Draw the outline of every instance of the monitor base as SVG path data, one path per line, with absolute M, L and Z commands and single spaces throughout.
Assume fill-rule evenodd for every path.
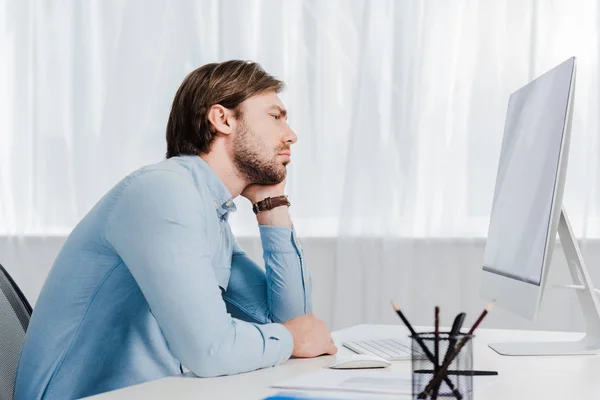
M 591 278 L 576 240 L 564 207 L 561 212 L 558 228 L 558 234 L 573 282 L 572 288 L 576 290 L 586 327 L 586 334 L 581 340 L 566 342 L 541 342 L 519 343 L 503 343 L 489 344 L 490 348 L 502 355 L 510 355 L 514 356 L 521 355 L 573 355 L 596 354 L 600 352 L 600 303 L 595 293 Z
M 594 355 L 600 353 L 600 337 L 592 338 L 587 336 L 582 339 L 577 341 L 553 342 L 536 342 L 492 343 L 488 346 L 501 355 L 512 356 L 551 356 L 574 355 Z

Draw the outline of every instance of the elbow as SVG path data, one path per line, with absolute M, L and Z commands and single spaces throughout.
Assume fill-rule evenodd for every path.
M 191 363 L 186 367 L 196 376 L 202 378 L 209 378 L 233 374 L 230 372 L 225 367 L 223 362 L 215 357 L 202 357 L 202 358 Z
M 185 348 L 178 348 L 177 355 L 182 364 L 192 373 L 196 376 L 205 378 L 236 374 L 246 372 L 267 366 L 271 361 L 263 359 L 265 346 L 261 332 L 254 325 L 245 323 L 239 326 L 233 321 L 223 329 L 215 329 L 204 333 L 200 340 L 196 339 L 190 346 L 191 339 Z
M 223 351 L 216 350 L 218 345 L 203 349 L 198 349 L 201 351 L 192 352 L 186 355 L 185 360 L 182 360 L 182 364 L 192 372 L 195 376 L 203 378 L 208 378 L 226 375 L 231 375 L 237 373 L 230 357 L 226 356 Z
M 206 378 L 237 374 L 245 371 L 239 360 L 239 354 L 236 358 L 235 350 L 226 337 L 216 338 L 208 343 L 201 344 L 191 351 L 187 352 L 184 356 L 180 358 L 182 364 L 192 372 L 196 377 Z

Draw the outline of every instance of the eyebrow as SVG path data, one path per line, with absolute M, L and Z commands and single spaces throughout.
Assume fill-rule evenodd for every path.
M 274 105 L 269 108 L 269 111 L 274 110 L 278 111 L 287 121 L 287 114 L 288 116 L 287 110 L 282 108 L 277 105 Z

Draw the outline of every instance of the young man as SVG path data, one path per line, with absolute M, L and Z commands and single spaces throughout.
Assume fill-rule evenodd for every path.
M 238 61 L 204 65 L 187 76 L 175 96 L 167 127 L 167 160 L 133 172 L 108 192 L 72 231 L 56 259 L 35 306 L 19 362 L 15 386 L 15 399 L 77 398 L 181 373 L 185 367 L 199 377 L 233 374 L 278 365 L 292 356 L 310 357 L 338 351 L 324 323 L 311 314 L 311 282 L 288 212 L 289 203 L 284 194 L 286 166 L 290 161 L 290 147 L 298 139 L 286 122 L 286 111 L 278 95 L 283 85 L 255 63 Z M 227 222 L 236 207 L 232 200 L 240 194 L 252 203 L 257 216 L 264 253 L 266 271 L 258 266 L 240 249 Z

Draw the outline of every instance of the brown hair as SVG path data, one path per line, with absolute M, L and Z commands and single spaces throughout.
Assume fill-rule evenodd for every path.
M 166 130 L 167 150 L 166 157 L 169 158 L 180 155 L 189 154 L 197 155 L 209 152 L 217 132 L 208 119 L 208 113 L 211 107 L 216 104 L 235 111 L 236 118 L 241 117 L 240 104 L 251 96 L 272 91 L 279 93 L 284 87 L 284 83 L 269 74 L 257 63 L 239 60 L 232 60 L 227 62 L 206 64 L 190 73 L 181 84 L 174 98 Z

